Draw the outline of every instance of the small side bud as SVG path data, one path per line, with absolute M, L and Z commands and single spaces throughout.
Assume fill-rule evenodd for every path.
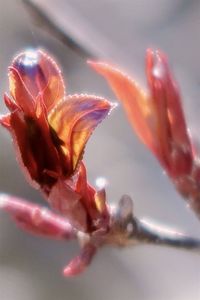
M 120 215 L 121 219 L 126 220 L 127 220 L 132 217 L 133 213 L 133 202 L 130 196 L 128 195 L 123 195 L 120 200 L 119 203 L 119 212 L 118 212 Z

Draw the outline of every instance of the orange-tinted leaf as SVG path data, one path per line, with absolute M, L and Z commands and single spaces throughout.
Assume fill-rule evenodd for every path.
M 61 72 L 57 65 L 51 57 L 41 50 L 30 50 L 22 53 L 17 56 L 14 60 L 11 69 L 15 69 L 18 73 L 24 85 L 34 100 L 36 100 L 38 96 L 42 96 L 42 99 L 46 107 L 47 111 L 49 111 L 55 106 L 57 102 L 64 98 L 65 89 L 62 77 Z M 17 94 L 15 97 L 16 101 L 20 101 L 16 99 L 21 92 L 21 86 L 18 86 L 19 83 L 15 81 L 14 84 L 15 94 Z M 27 98 L 23 100 L 29 102 Z
M 17 105 L 28 115 L 32 115 L 34 112 L 34 100 L 23 80 L 16 68 L 10 67 L 9 70 L 9 79 L 10 93 L 14 100 Z
M 82 157 L 85 145 L 93 131 L 100 122 L 107 116 L 113 106 L 106 100 L 102 98 L 94 96 L 86 95 L 73 95 L 71 96 L 67 96 L 65 100 L 59 103 L 49 116 L 49 122 L 53 129 L 56 133 L 58 137 L 63 143 L 61 146 L 63 151 L 66 156 L 70 161 L 73 172 L 77 167 L 78 163 Z
M 106 78 L 109 84 L 118 98 L 123 104 L 128 117 L 131 124 L 143 142 L 145 144 L 153 150 L 156 148 L 154 135 L 155 129 L 155 118 L 151 98 L 146 94 L 144 92 L 136 82 L 132 80 L 126 75 L 117 69 L 105 63 L 101 63 L 89 62 L 90 65 L 99 73 Z

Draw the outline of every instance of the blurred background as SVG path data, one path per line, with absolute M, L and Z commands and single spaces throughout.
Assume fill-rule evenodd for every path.
M 8 89 L 7 68 L 15 54 L 27 48 L 42 47 L 55 56 L 62 69 L 67 87 L 68 93 L 93 93 L 107 97 L 115 102 L 115 98 L 105 82 L 86 65 L 86 59 L 94 57 L 117 64 L 146 86 L 144 67 L 145 48 L 150 47 L 159 48 L 166 52 L 182 92 L 184 107 L 193 137 L 198 145 L 199 133 L 200 64 L 199 60 L 200 46 L 199 28 L 200 24 L 200 0 L 94 0 L 42 0 L 38 1 L 0 0 L 0 49 L 1 98 Z M 150 246 L 142 246 L 126 249 L 105 248 L 99 252 L 90 268 L 82 276 L 72 279 L 62 278 L 61 269 L 78 250 L 76 243 L 57 242 L 31 236 L 19 230 L 4 213 L 0 213 L 0 300 L 33 300 L 57 300 L 69 299 L 94 300 L 105 299 L 126 300 L 130 299 L 145 300 L 193 300 L 200 299 L 200 254 L 173 249 Z M 85 157 L 90 181 L 93 185 L 97 176 L 104 176 L 108 182 L 108 202 L 117 202 L 123 193 L 130 194 L 134 200 L 135 212 L 138 217 L 147 217 L 200 238 L 200 228 L 199 223 L 177 193 L 153 157 L 138 140 L 130 127 L 120 106 L 97 129 L 88 144 Z M 10 138 L 4 129 L 0 127 L 0 190 L 42 203 L 41 195 L 27 185 L 16 162 Z M 1 114 L 6 111 L 2 100 L 0 106 Z

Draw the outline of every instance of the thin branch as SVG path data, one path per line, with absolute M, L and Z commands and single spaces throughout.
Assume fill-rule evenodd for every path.
M 120 246 L 130 246 L 140 244 L 150 244 L 164 246 L 168 246 L 181 249 L 192 250 L 196 250 L 200 252 L 200 239 L 189 236 L 181 232 L 171 229 L 167 227 L 156 225 L 152 222 L 142 219 L 137 219 L 133 214 L 133 204 L 132 200 L 128 195 L 124 195 L 119 202 L 118 206 L 112 209 L 111 213 L 112 215 L 112 220 L 111 229 L 107 237 L 107 242 L 114 245 L 118 244 Z

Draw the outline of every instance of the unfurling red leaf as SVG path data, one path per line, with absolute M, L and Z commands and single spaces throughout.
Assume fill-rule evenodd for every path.
M 12 95 L 16 102 L 20 102 L 21 98 L 23 102 L 20 104 L 23 106 L 32 105 L 28 102 L 37 102 L 37 98 L 41 96 L 47 112 L 49 112 L 59 101 L 63 99 L 65 94 L 65 90 L 64 83 L 62 77 L 61 72 L 54 60 L 43 51 L 41 50 L 33 51 L 35 50 L 30 50 L 19 54 L 13 61 L 10 71 L 9 80 L 10 78 L 10 90 Z M 22 99 L 24 95 L 26 98 Z

